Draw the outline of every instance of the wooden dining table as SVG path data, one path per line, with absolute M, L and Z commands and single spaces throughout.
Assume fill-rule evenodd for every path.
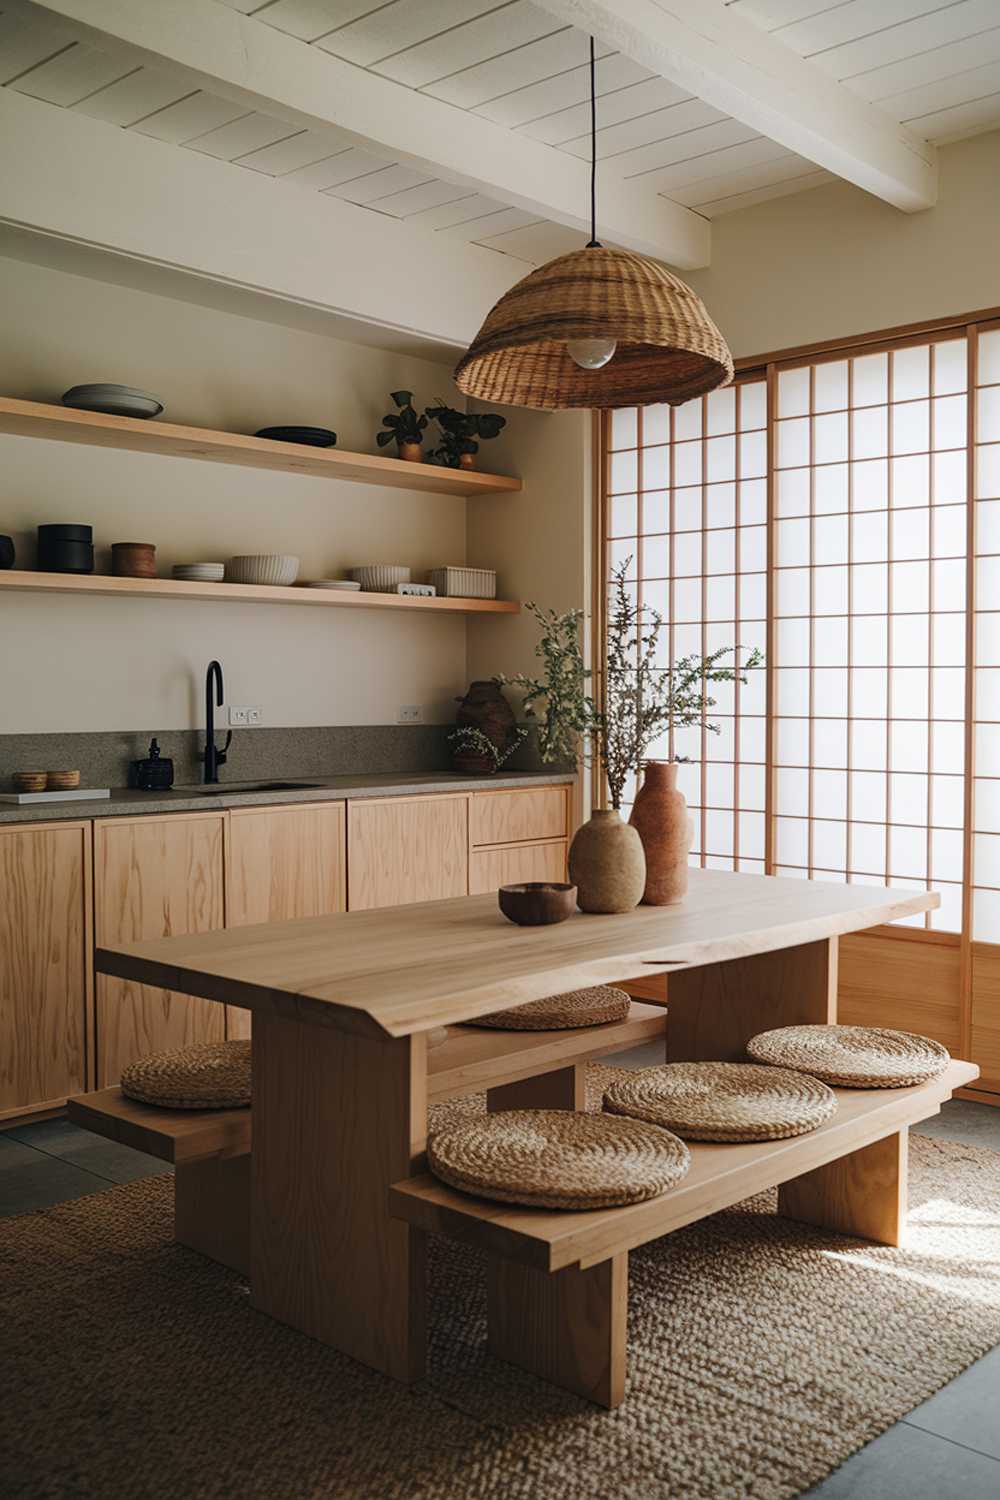
M 558 926 L 516 928 L 500 914 L 494 894 L 261 925 L 97 949 L 96 967 L 105 974 L 246 1009 L 252 1013 L 253 1098 L 250 1284 L 255 1307 L 404 1382 L 424 1374 L 426 1233 L 389 1214 L 389 1189 L 423 1168 L 428 1116 L 428 1039 L 493 1011 L 586 986 L 670 976 L 666 1053 L 670 1060 L 737 1060 L 753 1034 L 778 1026 L 837 1020 L 837 937 L 926 911 L 940 904 L 936 893 L 692 869 L 688 895 L 682 903 L 609 916 L 578 913 Z M 573 1108 L 571 1042 L 549 1033 L 528 1095 L 510 1101 Z M 510 1034 L 479 1031 L 482 1051 Z

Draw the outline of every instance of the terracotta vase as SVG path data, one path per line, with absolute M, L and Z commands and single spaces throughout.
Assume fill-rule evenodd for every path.
M 516 719 L 513 709 L 496 682 L 489 680 L 472 681 L 464 698 L 456 700 L 460 704 L 456 717 L 456 726 L 476 728 L 491 741 L 501 755 L 507 748 L 515 731 Z M 490 757 L 468 748 L 458 748 L 453 751 L 453 766 L 456 771 L 474 775 L 496 773 L 496 762 Z
M 646 887 L 642 895 L 645 906 L 669 906 L 675 901 L 683 901 L 688 889 L 688 855 L 691 849 L 691 821 L 683 792 L 678 792 L 678 767 L 675 760 L 645 760 L 642 780 L 628 820 L 640 836 L 646 857 Z
M 623 913 L 634 909 L 642 898 L 646 876 L 646 863 L 641 840 L 635 829 L 623 822 L 619 812 L 614 810 L 598 810 L 576 833 L 569 850 L 569 879 L 578 887 L 577 904 L 583 912 L 611 914 Z
M 418 463 L 423 462 L 423 449 L 421 443 L 413 442 L 403 442 L 398 444 L 398 455 L 401 460 L 405 461 Z
M 665 905 L 681 901 L 688 889 L 688 860 L 692 831 L 685 798 L 677 788 L 678 765 L 674 762 L 649 761 L 645 763 L 643 781 L 635 799 L 629 821 L 639 834 L 645 854 L 646 878 L 642 900 L 644 904 Z

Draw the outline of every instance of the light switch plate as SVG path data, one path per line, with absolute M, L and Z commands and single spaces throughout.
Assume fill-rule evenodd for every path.
M 231 706 L 228 710 L 228 724 L 232 727 L 244 727 L 258 725 L 262 722 L 262 712 L 260 707 L 243 707 Z
M 423 722 L 423 708 L 419 705 L 404 705 L 399 708 L 397 718 L 397 722 L 401 724 L 410 724 Z

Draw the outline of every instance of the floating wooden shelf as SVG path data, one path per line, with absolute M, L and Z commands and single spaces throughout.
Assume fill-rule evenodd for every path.
M 487 612 L 502 614 L 518 613 L 521 605 L 511 601 L 446 597 L 428 597 L 315 589 L 299 586 L 285 587 L 91 575 L 79 575 L 15 570 L 0 572 L 0 592 L 17 591 L 181 599 L 325 606 L 370 609 L 394 609 L 475 614 Z
M 521 491 L 522 485 L 518 478 L 402 461 L 394 458 L 273 441 L 246 435 L 83 411 L 67 407 L 0 397 L 0 433 L 70 442 L 179 457 L 398 488 L 417 492 L 464 496 Z

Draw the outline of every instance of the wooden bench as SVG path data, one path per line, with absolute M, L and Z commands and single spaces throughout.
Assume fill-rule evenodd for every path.
M 171 1163 L 175 1169 L 175 1240 L 249 1275 L 249 1233 L 251 1108 L 197 1111 L 163 1109 L 131 1100 L 116 1086 L 68 1100 L 67 1113 L 72 1123 Z M 430 1103 L 486 1089 L 489 1109 L 536 1107 L 584 1108 L 585 1062 L 665 1035 L 665 1010 L 634 1002 L 623 1021 L 562 1031 L 518 1032 L 450 1026 L 446 1040 L 428 1051 L 428 1099 Z
M 67 1106 L 68 1118 L 77 1125 L 173 1164 L 175 1171 L 175 1240 L 245 1274 L 249 1272 L 251 1108 L 204 1111 L 170 1110 L 144 1104 L 126 1097 L 118 1086 L 69 1099 Z
M 755 1144 L 691 1144 L 692 1168 L 682 1183 L 659 1198 L 626 1207 L 581 1212 L 553 1211 L 511 1206 L 461 1194 L 427 1174 L 409 1179 L 390 1188 L 390 1213 L 415 1228 L 481 1247 L 488 1255 L 488 1341 L 491 1353 L 611 1409 L 623 1399 L 626 1361 L 627 1263 L 628 1251 L 778 1185 L 780 1214 L 889 1245 L 901 1244 L 905 1220 L 908 1126 L 938 1113 L 942 1102 L 979 1075 L 977 1066 L 954 1060 L 940 1077 L 916 1087 L 887 1090 L 838 1090 L 838 1112 L 818 1130 L 798 1138 Z

